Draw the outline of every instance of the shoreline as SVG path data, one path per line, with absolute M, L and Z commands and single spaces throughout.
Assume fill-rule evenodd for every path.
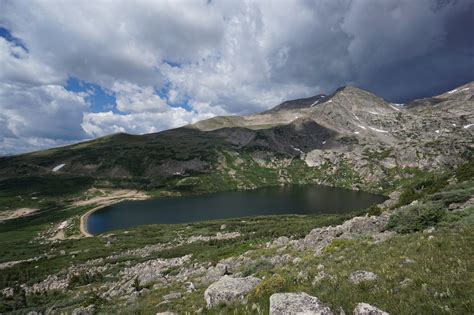
M 114 204 L 112 203 L 110 204 L 106 204 L 95 207 L 89 210 L 84 214 L 80 217 L 80 232 L 82 236 L 87 237 L 92 237 L 95 235 L 90 234 L 87 228 L 87 221 L 90 215 L 95 212 L 109 205 Z
M 84 214 L 80 218 L 80 234 L 84 237 L 94 237 L 94 235 L 89 232 L 87 228 L 87 224 L 89 216 L 95 212 L 106 207 L 123 201 L 130 200 L 140 200 L 155 199 L 149 195 L 145 197 L 127 197 L 116 199 L 110 200 L 95 207 L 89 210 Z M 398 200 L 399 191 L 394 191 L 387 195 L 383 195 L 379 193 L 376 193 L 362 190 L 358 190 L 322 184 L 316 184 L 329 187 L 345 189 L 349 190 L 366 192 L 371 194 L 383 196 L 387 198 L 386 200 L 375 205 L 381 206 L 385 210 L 390 207 L 391 204 Z M 243 190 L 252 190 L 264 187 L 257 187 L 258 188 L 246 189 Z M 281 185 L 276 185 L 277 186 L 285 186 L 285 184 Z M 271 187 L 275 185 L 270 186 L 263 186 L 266 187 Z
M 143 198 L 138 197 L 134 197 L 130 198 L 126 198 L 116 199 L 99 205 L 89 210 L 84 214 L 80 217 L 80 234 L 85 237 L 94 237 L 94 235 L 89 232 L 87 228 L 87 222 L 90 215 L 97 211 L 106 207 L 123 201 L 130 200 L 145 200 L 150 198 L 151 197 Z

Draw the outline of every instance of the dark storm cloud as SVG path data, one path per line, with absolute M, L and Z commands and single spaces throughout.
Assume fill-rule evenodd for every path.
M 287 44 L 290 48 L 285 66 L 273 69 L 273 76 L 279 80 L 318 85 L 327 91 L 342 85 L 353 84 L 369 90 L 392 101 L 404 102 L 419 97 L 431 96 L 474 79 L 474 37 L 472 33 L 474 26 L 474 1 L 419 1 L 339 1 L 331 7 L 317 2 L 308 5 L 316 22 L 312 24 L 304 31 L 298 30 Z
M 0 1 L 0 145 L 0 154 L 54 145 L 120 131 L 135 133 L 153 132 L 217 115 L 252 113 L 266 109 L 284 100 L 331 92 L 341 85 L 353 85 L 363 88 L 394 102 L 405 102 L 415 98 L 438 94 L 474 79 L 474 0 L 376 0 L 230 1 L 221 0 L 209 1 L 135 1 L 119 0 L 112 2 L 75 1 L 74 5 L 58 1 Z M 108 104 L 94 104 L 94 112 L 88 102 L 89 91 L 66 90 L 70 78 L 100 87 L 117 100 L 112 111 Z

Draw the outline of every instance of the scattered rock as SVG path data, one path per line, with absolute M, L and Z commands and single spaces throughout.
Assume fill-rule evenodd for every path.
M 329 277 L 329 276 L 326 272 L 322 271 L 319 271 L 319 272 L 314 278 L 312 282 L 313 287 L 314 286 L 318 284 L 324 279 Z
M 166 300 L 171 300 L 181 298 L 182 294 L 179 292 L 172 292 L 168 294 L 163 296 L 163 299 Z
M 200 278 L 199 282 L 206 285 L 214 282 L 218 280 L 225 275 L 233 274 L 242 266 L 250 264 L 252 261 L 252 259 L 242 255 L 235 257 L 231 257 L 222 260 L 214 266 L 208 267 L 205 275 Z
M 295 257 L 297 258 L 294 258 L 292 262 L 293 264 L 297 264 L 301 262 L 303 260 L 299 257 Z
M 222 230 L 226 229 L 227 225 L 226 224 L 222 224 L 220 228 L 220 230 Z
M 369 304 L 365 303 L 358 303 L 354 310 L 353 314 L 356 315 L 389 315 L 389 313 L 383 311 Z
M 329 315 L 333 315 L 333 313 L 328 306 L 324 305 L 318 298 L 314 297 L 302 292 L 303 293 L 276 293 L 270 296 L 270 306 L 269 315 L 295 314 L 312 314 Z
M 395 231 L 383 231 L 385 232 L 377 233 L 372 235 L 372 239 L 376 242 L 374 243 L 380 243 L 385 241 L 393 237 L 393 236 L 397 234 Z
M 186 288 L 187 292 L 191 293 L 192 292 L 196 291 L 196 288 L 194 284 L 195 283 L 189 282 L 187 283 L 186 284 Z
M 368 281 L 374 281 L 378 279 L 378 277 L 375 273 L 367 271 L 358 270 L 350 274 L 349 281 L 354 284 L 357 284 Z
M 434 232 L 435 231 L 435 227 L 431 227 L 429 228 L 428 228 L 424 230 L 423 231 L 424 234 L 430 234 Z
M 223 276 L 220 280 L 214 283 L 208 287 L 205 291 L 204 295 L 208 308 L 212 308 L 219 304 L 223 303 L 227 305 L 231 305 L 242 301 L 245 297 L 245 295 L 255 288 L 260 281 L 260 279 L 251 276 L 244 278 L 233 278 L 229 276 Z
M 289 245 L 287 244 L 291 241 L 290 240 L 288 237 L 282 236 L 273 241 L 270 245 L 271 248 L 283 246 Z
M 6 298 L 12 297 L 14 294 L 14 289 L 10 287 L 9 287 L 2 289 L 1 294 Z
M 275 266 L 275 265 L 279 265 L 287 263 L 292 260 L 292 258 L 289 254 L 286 254 L 282 255 L 277 255 L 270 258 L 270 260 L 271 264 Z
M 409 258 L 405 258 L 403 262 L 403 264 L 411 264 L 415 263 L 415 261 Z
M 237 238 L 241 236 L 240 232 L 233 232 L 225 233 L 217 232 L 215 236 L 201 236 L 203 235 L 191 236 L 187 241 L 187 243 L 191 243 L 200 241 L 201 242 L 208 242 L 212 240 L 224 240 Z
M 81 307 L 77 308 L 72 311 L 72 315 L 93 315 L 96 311 L 96 306 L 94 305 L 90 305 L 86 307 Z
M 400 286 L 403 288 L 406 288 L 412 285 L 413 284 L 413 280 L 408 278 L 404 279 L 404 280 L 400 282 Z

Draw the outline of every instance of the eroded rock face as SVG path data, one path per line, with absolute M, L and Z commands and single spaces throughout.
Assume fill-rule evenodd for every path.
M 358 303 L 354 310 L 353 314 L 356 315 L 389 315 L 389 313 L 383 311 L 369 304 L 365 303 Z
M 210 285 L 205 291 L 204 295 L 208 308 L 212 308 L 219 304 L 223 303 L 227 305 L 231 305 L 243 301 L 246 295 L 256 287 L 261 280 L 257 278 L 251 276 L 243 278 L 235 278 L 228 276 L 223 276 L 220 280 Z
M 378 277 L 375 273 L 367 271 L 359 270 L 352 273 L 351 274 L 349 278 L 349 281 L 354 284 L 358 284 L 363 282 L 374 281 L 378 279 Z
M 333 315 L 333 313 L 328 306 L 324 305 L 317 297 L 311 296 L 307 294 L 302 292 L 303 293 L 279 293 L 273 294 L 270 298 L 270 308 L 269 313 L 270 315 L 297 314 L 308 314 L 329 315 Z

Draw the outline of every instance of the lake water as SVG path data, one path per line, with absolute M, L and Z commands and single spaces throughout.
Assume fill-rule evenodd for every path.
M 318 185 L 289 185 L 285 186 L 269 187 L 246 191 L 222 192 L 196 196 L 174 197 L 135 201 L 125 201 L 109 206 L 97 211 L 90 215 L 87 223 L 90 234 L 97 234 L 113 230 L 127 228 L 139 225 L 150 224 L 170 224 L 243 217 L 250 216 L 304 214 L 337 214 L 359 210 L 384 201 L 386 197 L 365 192 L 355 191 Z

